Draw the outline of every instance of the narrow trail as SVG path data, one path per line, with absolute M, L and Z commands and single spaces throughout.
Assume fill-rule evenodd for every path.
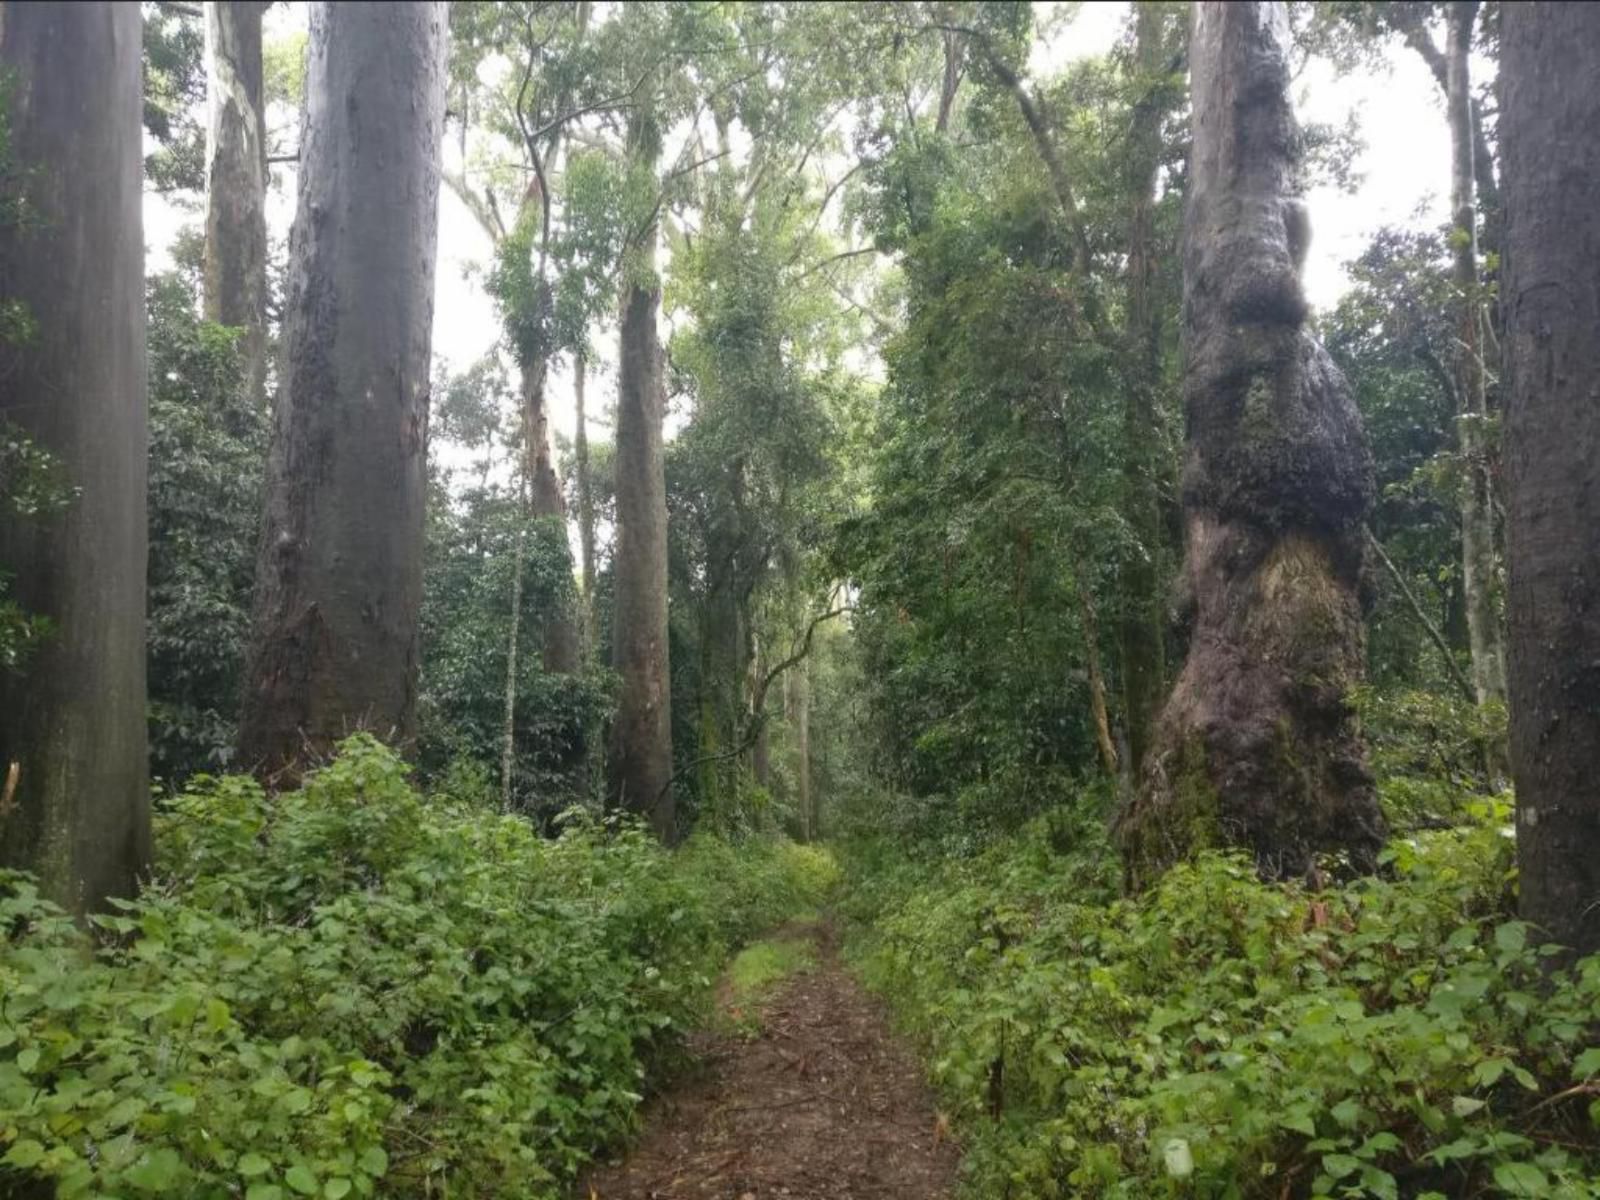
M 839 963 L 833 930 L 824 924 L 791 927 L 782 935 L 814 942 L 815 964 L 780 981 L 756 1004 L 758 1027 L 722 992 L 723 1029 L 698 1036 L 694 1048 L 705 1068 L 646 1106 L 644 1136 L 621 1161 L 596 1168 L 582 1181 L 576 1195 L 587 1200 L 949 1200 L 959 1155 L 942 1132 L 934 1101 L 914 1057 L 891 1032 L 880 1006 Z

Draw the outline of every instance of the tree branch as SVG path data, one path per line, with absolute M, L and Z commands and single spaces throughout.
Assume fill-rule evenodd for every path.
M 1443 635 L 1424 610 L 1415 594 L 1370 527 L 1364 527 L 1368 542 L 1394 581 L 1441 654 L 1449 674 L 1466 699 L 1473 704 L 1477 703 L 1476 692 L 1462 671 Z

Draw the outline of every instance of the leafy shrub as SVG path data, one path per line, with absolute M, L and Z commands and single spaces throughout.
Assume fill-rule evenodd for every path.
M 971 860 L 895 867 L 858 846 L 849 863 L 857 961 L 932 1059 L 934 1076 L 968 1135 L 967 1173 L 974 1197 L 1419 1197 L 1600 1195 L 1600 1141 L 1594 1133 L 1600 1090 L 1600 957 L 1547 975 L 1547 954 L 1524 924 L 1508 918 L 1512 858 L 1505 806 L 1479 802 L 1473 825 L 1396 841 L 1389 853 L 1390 878 L 1359 881 L 1325 894 L 1260 883 L 1245 861 L 1215 854 L 1174 870 L 1148 894 L 1116 899 L 1103 854 L 1059 853 L 1043 823 Z
M 819 899 L 832 867 L 820 852 L 769 842 L 736 847 L 701 841 L 672 856 L 636 829 L 577 824 L 555 841 L 541 839 L 523 819 L 411 790 L 403 763 L 364 735 L 296 792 L 269 797 L 247 778 L 200 782 L 160 817 L 158 875 L 139 899 L 101 922 L 109 938 L 97 947 L 17 873 L 0 874 L 0 1191 L 52 1180 L 60 1197 L 167 1195 L 285 1200 L 297 1195 L 553 1195 L 595 1148 L 629 1131 L 646 1078 L 680 1030 L 700 1017 L 710 978 L 736 942 Z
M 1481 708 L 1456 694 L 1418 690 L 1365 688 L 1355 697 L 1372 748 L 1372 764 L 1386 814 L 1396 829 L 1408 830 L 1456 823 L 1463 815 L 1463 806 L 1491 788 L 1486 773 L 1487 747 L 1506 741 L 1506 706 L 1499 702 Z

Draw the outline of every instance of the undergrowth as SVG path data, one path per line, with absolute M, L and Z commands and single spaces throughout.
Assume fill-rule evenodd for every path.
M 1513 859 L 1506 804 L 1477 801 L 1467 825 L 1394 841 L 1385 875 L 1321 893 L 1261 883 L 1244 860 L 1212 854 L 1175 870 L 1137 899 L 1116 898 L 1114 856 L 1090 834 L 1071 837 L 1047 818 L 969 858 L 917 863 L 884 843 L 856 842 L 846 854 L 852 958 L 927 1053 L 934 1077 L 966 1141 L 968 1194 L 988 1200 L 1046 1197 L 1372 1198 L 1577 1197 L 1600 1195 L 1600 1031 L 1600 957 L 1551 974 L 1552 953 L 1512 913 Z
M 668 854 L 640 830 L 573 823 L 558 840 L 543 840 L 524 820 L 411 789 L 402 763 L 370 738 L 358 737 L 300 790 L 270 798 L 246 778 L 204 782 L 176 800 L 158 822 L 159 870 L 139 900 L 103 920 L 98 943 L 38 896 L 28 876 L 0 872 L 0 1196 L 135 1197 L 150 1195 L 285 1200 L 298 1196 L 553 1196 L 595 1150 L 629 1132 L 646 1080 L 669 1056 L 682 1029 L 706 1016 L 709 984 L 737 943 L 818 903 L 836 871 L 825 854 L 783 843 L 697 841 Z

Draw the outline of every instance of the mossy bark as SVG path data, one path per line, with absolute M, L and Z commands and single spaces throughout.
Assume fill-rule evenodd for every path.
M 1298 130 L 1288 101 L 1288 23 L 1281 3 L 1198 3 L 1191 50 L 1194 134 L 1184 252 L 1187 440 L 1183 489 L 1187 541 L 1183 583 L 1193 610 L 1189 655 L 1162 714 L 1139 790 L 1119 814 L 1117 829 L 1131 885 L 1141 885 L 1196 849 L 1217 845 L 1245 847 L 1268 877 L 1304 875 L 1321 852 L 1343 852 L 1356 869 L 1371 868 L 1386 833 L 1349 694 L 1364 673 L 1363 595 L 1366 547 L 1362 528 L 1374 496 L 1372 469 L 1350 388 L 1309 329 L 1299 273 L 1307 236 L 1305 213 L 1297 198 Z

